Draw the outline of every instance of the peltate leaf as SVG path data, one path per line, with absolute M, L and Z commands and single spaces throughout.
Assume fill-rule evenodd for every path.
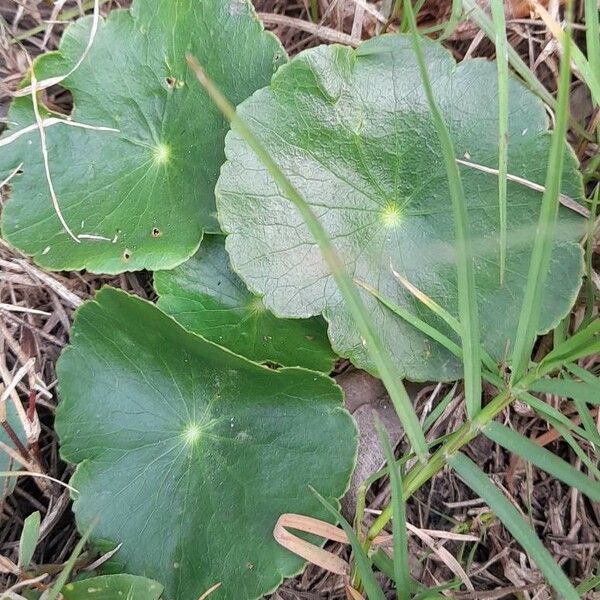
M 320 318 L 302 319 L 278 319 L 266 309 L 261 298 L 250 293 L 245 285 L 231 269 L 223 236 L 206 236 L 195 256 L 173 270 L 156 272 L 154 276 L 155 289 L 160 296 L 158 306 L 173 317 L 187 329 L 252 360 L 260 362 L 270 362 L 287 366 L 300 366 L 326 372 L 331 370 L 335 357 L 328 340 L 324 321 Z
M 326 376 L 300 368 L 268 369 L 242 358 L 186 330 L 151 304 L 107 287 L 77 312 L 70 345 L 59 359 L 58 372 L 61 399 L 55 420 L 64 460 L 79 464 L 71 482 L 78 491 L 74 504 L 78 526 L 83 531 L 98 517 L 92 536 L 124 544 L 116 557 L 124 561 L 128 572 L 155 579 L 165 585 L 165 600 L 195 600 L 215 583 L 222 583 L 214 598 L 240 600 L 257 598 L 275 588 L 284 577 L 298 572 L 303 562 L 280 547 L 271 535 L 278 516 L 285 511 L 326 517 L 307 485 L 311 485 L 329 497 L 339 498 L 347 487 L 356 452 L 356 430 L 352 419 L 343 407 L 341 390 Z
M 155 581 L 142 577 L 126 574 L 116 574 L 94 577 L 67 584 L 61 591 L 62 597 L 67 600 L 159 600 L 164 587 Z
M 268 83 L 275 69 L 287 58 L 275 36 L 264 31 L 248 0 L 174 0 L 167 2 L 136 0 L 130 10 L 112 10 L 105 23 L 101 22 L 88 54 L 78 68 L 61 83 L 73 93 L 74 109 L 71 120 L 40 106 L 43 117 L 61 120 L 45 127 L 49 168 L 58 206 L 54 206 L 44 170 L 40 140 L 30 97 L 16 98 L 9 112 L 10 129 L 0 141 L 0 179 L 21 164 L 22 173 L 12 178 L 12 197 L 3 212 L 3 237 L 45 267 L 56 270 L 85 268 L 95 272 L 117 273 L 125 270 L 171 268 L 195 253 L 204 230 L 217 231 L 213 191 L 224 156 L 223 141 L 228 125 L 187 69 L 186 54 L 191 52 L 236 103 Z M 37 81 L 67 74 L 85 53 L 94 21 L 88 16 L 66 29 L 58 52 L 45 54 L 33 63 Z M 96 129 L 69 126 L 69 122 L 90 126 Z
M 271 86 L 255 93 L 239 107 L 239 112 L 319 217 L 351 274 L 393 303 L 407 309 L 459 343 L 458 337 L 396 279 L 395 271 L 456 316 L 458 312 L 452 208 L 442 156 L 409 36 L 389 35 L 365 42 L 357 49 L 325 45 L 301 53 L 275 74 Z M 293 204 L 284 197 L 255 155 L 234 131 L 226 139 L 226 161 L 217 186 L 217 206 L 233 268 L 254 292 L 262 294 L 267 307 L 279 317 L 306 317 L 322 313 L 328 321 L 333 349 L 374 373 L 375 369 L 316 244 Z M 482 343 L 492 356 L 501 361 L 515 334 L 542 194 L 518 183 L 508 183 L 508 259 L 504 285 L 500 287 L 498 177 L 461 165 L 472 235 Z M 498 162 L 496 75 L 494 63 L 472 59 L 457 66 L 449 54 L 434 42 L 422 40 L 435 96 L 451 133 L 458 158 L 496 169 Z M 366 290 L 361 290 L 377 329 L 402 373 L 414 380 L 447 380 L 461 376 L 461 363 L 455 356 L 397 316 Z M 516 80 L 510 80 L 509 173 L 543 185 L 549 149 L 548 121 L 542 104 Z M 551 328 L 571 307 L 581 282 L 582 256 L 577 241 L 584 219 L 565 209 L 561 214 L 541 317 L 541 331 Z M 574 156 L 568 153 L 562 192 L 578 200 L 582 198 L 582 185 Z

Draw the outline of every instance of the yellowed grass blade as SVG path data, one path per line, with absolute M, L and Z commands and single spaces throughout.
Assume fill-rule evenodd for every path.
M 347 577 L 351 574 L 349 564 L 338 556 L 308 542 L 289 532 L 287 528 L 293 529 L 316 535 L 322 538 L 347 544 L 349 540 L 342 530 L 332 525 L 310 517 L 288 513 L 281 515 L 276 524 L 273 534 L 276 541 L 282 546 L 313 564 L 333 573 Z

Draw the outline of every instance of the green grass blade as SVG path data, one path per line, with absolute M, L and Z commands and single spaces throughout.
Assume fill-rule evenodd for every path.
M 489 478 L 476 464 L 460 452 L 449 458 L 448 462 L 461 478 L 473 491 L 484 499 L 498 518 L 524 549 L 542 572 L 561 598 L 568 600 L 579 600 L 579 595 L 562 570 L 555 561 L 526 521 L 521 516 L 517 510 L 492 482 Z
M 447 39 L 455 30 L 461 20 L 462 12 L 462 0 L 452 0 L 451 12 L 450 17 L 444 27 L 443 31 L 440 36 L 438 41 L 443 41 Z
M 445 309 L 430 297 L 420 290 L 399 273 L 392 267 L 392 273 L 397 280 L 418 300 L 427 308 L 446 323 L 461 339 L 463 335 L 461 326 L 459 321 Z M 499 367 L 483 346 L 480 346 L 479 352 L 482 363 L 492 372 L 496 372 Z M 459 358 L 463 359 L 462 348 L 460 354 L 456 354 Z M 451 346 L 445 346 L 451 351 Z M 390 302 L 390 306 L 394 304 Z
M 600 339 L 600 319 L 597 318 L 581 328 L 571 337 L 548 353 L 538 365 L 537 370 L 540 376 L 551 372 L 568 363 L 572 363 L 578 359 L 593 353 Z
M 560 424 L 556 424 L 555 426 L 557 430 L 571 448 L 577 457 L 581 460 L 582 464 L 586 466 L 589 471 L 596 479 L 600 481 L 600 470 L 595 466 L 594 462 L 580 446 L 571 434 L 568 429 L 564 427 Z
M 352 527 L 338 511 L 315 490 L 311 488 L 312 493 L 316 496 L 319 501 L 327 510 L 337 520 L 349 539 L 353 552 L 355 563 L 360 575 L 363 586 L 369 600 L 386 600 L 384 595 L 373 573 L 370 560 L 363 549 Z
M 565 365 L 566 369 L 570 371 L 574 375 L 589 385 L 594 387 L 597 391 L 598 394 L 600 394 L 600 379 L 590 372 L 576 364 L 569 363 Z
M 415 17 L 410 0 L 405 0 L 404 6 L 412 33 L 412 40 L 430 110 L 441 146 L 452 201 L 454 216 L 458 290 L 459 318 L 462 333 L 461 338 L 462 342 L 466 405 L 469 416 L 474 417 L 481 409 L 481 376 L 479 323 L 472 250 L 464 191 L 451 137 L 435 100 L 417 30 Z
M 553 378 L 551 379 L 540 379 L 536 381 L 528 387 L 529 390 L 540 393 L 547 393 L 568 398 L 576 399 L 595 405 L 600 405 L 600 396 L 596 388 L 584 382 L 575 382 L 569 379 L 561 379 Z
M 295 188 L 245 122 L 237 114 L 235 109 L 192 57 L 188 55 L 188 62 L 202 86 L 225 117 L 243 138 L 266 168 L 284 194 L 297 208 L 318 245 L 335 281 L 364 340 L 368 351 L 389 394 L 396 411 L 415 452 L 421 461 L 425 461 L 428 454 L 427 444 L 418 419 L 407 392 L 387 351 L 376 332 L 369 314 L 353 281 L 348 274 L 337 252 L 331 243 L 325 230 L 310 207 Z
M 586 290 L 586 307 L 585 318 L 588 323 L 591 319 L 595 305 L 595 295 L 596 297 L 595 287 L 592 276 L 593 272 L 594 236 L 595 232 L 597 209 L 600 197 L 600 184 L 596 184 L 592 197 L 592 203 L 590 209 L 590 215 L 588 219 L 587 230 L 587 235 L 585 247 Z M 600 125 L 599 127 L 599 140 L 600 138 Z
M 591 440 L 594 445 L 600 450 L 600 435 L 593 417 L 586 403 L 578 397 L 572 399 L 573 400 L 585 431 L 588 435 L 588 440 Z
M 18 564 L 20 568 L 25 569 L 29 567 L 38 543 L 41 519 L 40 513 L 36 510 L 24 520 L 23 528 L 19 544 L 19 557 Z
M 518 396 L 519 399 L 530 407 L 543 419 L 552 426 L 556 428 L 557 424 L 561 425 L 584 439 L 593 443 L 593 440 L 584 429 L 574 424 L 570 419 L 557 409 L 536 397 L 526 392 L 522 392 Z
M 356 284 L 364 289 L 372 295 L 387 308 L 399 317 L 420 331 L 446 348 L 457 357 L 462 358 L 462 349 L 453 341 L 437 329 L 423 321 L 418 317 L 406 309 L 400 306 L 396 303 L 386 298 L 377 290 L 368 284 L 359 280 L 355 280 Z
M 394 579 L 396 583 L 396 595 L 398 600 L 410 600 L 411 581 L 409 563 L 408 537 L 406 523 L 406 509 L 403 494 L 401 477 L 390 442 L 388 435 L 375 412 L 375 423 L 388 468 L 389 472 L 391 489 L 392 517 Z
M 83 535 L 73 550 L 69 558 L 66 562 L 64 567 L 51 590 L 47 593 L 46 600 L 58 600 L 60 593 L 67 581 L 70 574 L 74 567 L 76 562 L 84 547 L 95 525 L 95 522 Z
M 542 202 L 521 310 L 512 357 L 512 383 L 519 381 L 526 371 L 537 333 L 543 289 L 549 269 L 559 207 L 559 198 L 564 160 L 568 114 L 570 75 L 570 54 L 571 44 L 566 41 L 561 59 L 555 129 L 552 135 L 551 147 Z
M 496 421 L 492 421 L 483 429 L 483 433 L 490 439 L 509 451 L 515 454 L 568 485 L 577 489 L 593 501 L 600 502 L 600 483 L 587 477 L 568 463 L 516 431 L 502 425 Z
M 586 46 L 588 59 L 592 72 L 600 75 L 600 24 L 599 26 L 600 15 L 597 0 L 585 0 L 584 8 L 586 31 Z
M 498 180 L 500 239 L 500 285 L 503 286 L 506 267 L 507 233 L 507 185 L 508 163 L 508 128 L 509 94 L 508 83 L 509 79 L 508 64 L 508 58 L 504 4 L 503 0 L 492 0 L 491 4 L 494 29 L 495 33 L 494 38 L 495 42 L 498 85 L 498 133 L 499 137 Z
M 582 595 L 588 592 L 592 591 L 600 586 L 600 575 L 593 575 L 587 579 L 577 586 L 577 591 Z

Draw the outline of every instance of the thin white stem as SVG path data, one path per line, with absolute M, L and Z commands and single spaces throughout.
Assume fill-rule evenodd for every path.
M 47 128 L 54 125 L 59 124 L 97 131 L 103 131 L 119 133 L 121 131 L 115 128 L 100 126 L 96 126 L 61 118 L 51 117 L 41 120 L 42 127 Z M 39 129 L 40 125 L 36 123 L 16 131 L 10 135 L 7 136 L 0 139 L 0 147 L 9 145 L 21 137 Z
M 8 184 L 13 177 L 20 171 L 23 165 L 22 161 L 5 179 L 0 182 L 0 189 L 4 186 Z
M 77 243 L 82 243 L 72 231 L 68 225 L 61 211 L 55 191 L 50 173 L 45 131 L 39 109 L 37 97 L 37 90 L 36 86 L 37 82 L 33 67 L 31 70 L 32 91 L 31 95 L 36 122 L 38 126 L 45 173 L 54 209 L 63 227 L 70 237 Z

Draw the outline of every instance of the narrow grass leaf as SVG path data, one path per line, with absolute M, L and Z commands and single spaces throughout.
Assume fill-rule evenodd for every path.
M 600 471 L 593 460 L 588 455 L 577 442 L 568 429 L 564 427 L 560 424 L 556 424 L 555 426 L 558 432 L 571 448 L 575 454 L 581 461 L 582 463 L 597 480 L 600 481 Z
M 411 581 L 410 577 L 408 539 L 406 521 L 406 508 L 403 496 L 401 477 L 390 442 L 388 435 L 375 412 L 375 423 L 389 472 L 391 489 L 393 549 L 394 579 L 396 583 L 396 595 L 398 600 L 410 600 Z
M 592 202 L 588 219 L 585 249 L 586 294 L 586 305 L 585 318 L 588 323 L 591 320 L 595 306 L 596 293 L 593 278 L 594 271 L 593 266 L 594 244 L 596 223 L 597 209 L 600 197 L 600 182 L 595 187 L 592 197 Z M 598 131 L 598 138 L 600 142 L 600 125 Z
M 77 560 L 83 549 L 95 525 L 94 523 L 83 535 L 73 550 L 63 569 L 56 580 L 55 584 L 49 591 L 45 600 L 57 600 L 73 569 Z
M 447 324 L 456 334 L 462 338 L 462 329 L 459 321 L 445 309 L 404 277 L 391 266 L 392 275 L 419 301 Z M 482 363 L 492 372 L 497 372 L 497 364 L 484 347 L 480 346 L 479 352 Z M 461 353 L 455 355 L 463 359 L 462 348 Z M 445 346 L 451 351 L 451 347 Z
M 461 178 L 452 141 L 434 97 L 422 48 L 417 30 L 416 20 L 410 0 L 405 0 L 404 6 L 412 33 L 413 44 L 430 110 L 442 149 L 454 214 L 458 291 L 459 316 L 463 354 L 466 405 L 469 416 L 473 418 L 481 409 L 481 378 L 479 322 L 471 244 L 467 210 Z
M 576 364 L 572 363 L 565 364 L 566 369 L 570 371 L 574 375 L 589 385 L 594 387 L 597 391 L 598 394 L 600 394 L 600 379 L 592 373 L 583 368 Z
M 540 379 L 530 385 L 528 389 L 535 392 L 552 394 L 563 397 L 575 399 L 595 405 L 600 405 L 600 395 L 595 387 L 585 382 L 577 382 L 567 379 L 550 378 L 552 379 Z
M 320 502 L 340 524 L 347 536 L 352 548 L 357 568 L 366 593 L 369 600 L 386 600 L 384 595 L 375 577 L 371 566 L 371 562 L 368 557 L 358 539 L 353 529 L 340 513 L 315 490 L 312 487 L 311 490 Z
M 586 43 L 587 57 L 592 73 L 595 73 L 600 79 L 600 24 L 599 26 L 600 15 L 597 0 L 585 0 L 584 5 L 584 10 L 586 30 Z
M 542 361 L 538 364 L 537 371 L 541 377 L 542 376 L 555 370 L 568 363 L 572 363 L 581 358 L 592 354 L 595 350 L 600 339 L 600 319 L 597 318 L 581 328 L 573 335 L 546 355 Z
M 582 424 L 589 437 L 588 437 L 600 451 L 600 435 L 593 417 L 587 405 L 588 404 L 579 398 L 575 397 L 573 400 L 576 407 Z
M 27 569 L 29 566 L 38 543 L 41 518 L 39 511 L 35 511 L 24 520 L 23 528 L 19 544 L 19 555 L 18 566 L 22 569 Z
M 492 421 L 483 429 L 483 433 L 490 439 L 509 451 L 515 454 L 568 485 L 577 489 L 593 501 L 600 502 L 600 484 L 587 477 L 568 463 L 516 431 L 504 426 L 496 421 Z
M 500 0 L 492 0 L 491 4 L 493 21 L 495 33 L 496 59 L 498 82 L 498 133 L 499 139 L 498 178 L 500 241 L 500 285 L 503 286 L 506 267 L 507 232 L 507 185 L 508 163 L 508 127 L 509 93 L 508 84 L 509 78 L 505 15 L 504 10 L 504 2 Z
M 588 592 L 592 591 L 600 586 L 600 575 L 593 575 L 587 579 L 577 586 L 577 591 L 582 595 Z
M 556 408 L 540 399 L 526 392 L 521 392 L 518 396 L 519 399 L 531 408 L 543 419 L 553 427 L 559 424 L 576 434 L 582 438 L 593 443 L 593 440 L 584 429 L 573 423 L 569 418 Z
M 565 142 L 569 107 L 570 63 L 570 54 L 571 44 L 566 40 L 561 60 L 555 128 L 553 132 L 545 186 L 530 264 L 512 356 L 512 383 L 518 382 L 526 371 L 537 332 L 542 301 L 542 294 L 549 268 L 559 206 L 559 198 L 563 167 Z
M 560 597 L 566 600 L 579 600 L 579 595 L 562 570 L 555 561 L 529 525 L 510 502 L 490 480 L 488 476 L 472 461 L 460 452 L 447 459 L 450 465 L 467 485 L 487 502 L 493 512 L 528 554 L 545 576 L 550 584 L 556 591 Z
M 429 337 L 443 346 L 456 356 L 462 358 L 462 349 L 453 341 L 437 329 L 423 321 L 418 317 L 406 309 L 394 302 L 386 298 L 377 290 L 368 284 L 359 280 L 355 279 L 355 283 L 367 291 L 397 316 L 416 328 Z
M 460 22 L 462 14 L 462 0 L 452 0 L 451 12 L 449 20 L 447 21 L 441 34 L 438 41 L 442 41 L 447 39 L 453 33 Z
M 225 117 L 243 138 L 266 168 L 284 194 L 297 208 L 318 245 L 324 258 L 365 342 L 367 350 L 376 366 L 379 374 L 384 383 L 401 422 L 417 456 L 424 463 L 428 454 L 426 441 L 412 403 L 385 347 L 375 330 L 370 316 L 353 281 L 347 272 L 337 252 L 331 242 L 325 230 L 312 210 L 248 126 L 237 114 L 235 108 L 225 97 L 193 57 L 188 56 L 188 63 L 202 86 Z

